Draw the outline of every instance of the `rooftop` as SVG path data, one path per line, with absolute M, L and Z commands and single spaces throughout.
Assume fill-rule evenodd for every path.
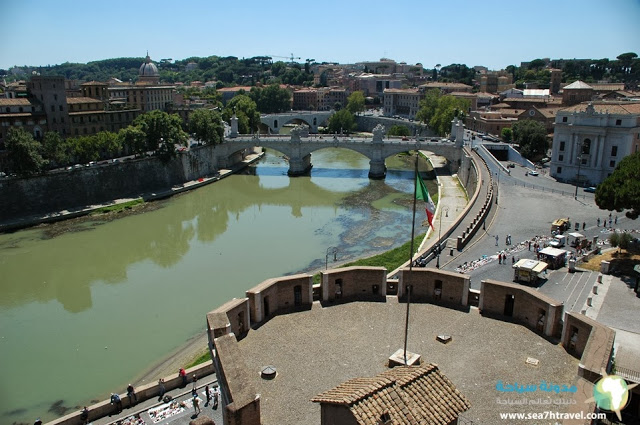
M 632 102 L 627 101 L 623 102 L 600 102 L 582 103 L 560 110 L 559 112 L 571 113 L 580 112 L 586 112 L 587 108 L 592 105 L 595 113 L 605 114 L 630 115 L 640 115 L 640 102 Z
M 386 302 L 354 302 L 323 307 L 316 302 L 310 310 L 276 316 L 256 329 L 251 329 L 246 337 L 239 341 L 239 348 L 248 369 L 248 375 L 260 396 L 263 425 L 316 425 L 320 419 L 320 405 L 309 400 L 353 378 L 368 377 L 388 371 L 385 364 L 390 355 L 403 346 L 403 334 L 406 305 L 390 297 Z M 507 396 L 496 391 L 497 381 L 538 384 L 541 379 L 568 386 L 574 383 L 579 360 L 566 353 L 562 346 L 551 342 L 521 325 L 483 317 L 475 309 L 465 312 L 429 304 L 411 304 L 408 350 L 421 355 L 423 362 L 437 364 L 438 368 L 469 401 L 472 407 L 463 414 L 464 418 L 485 424 L 494 423 L 496 412 L 508 409 L 496 403 L 496 397 Z M 264 365 L 273 365 L 279 372 L 274 380 L 262 380 L 258 374 Z M 445 345 L 435 340 L 441 334 L 452 335 L 452 341 Z M 533 367 L 525 363 L 528 357 L 539 359 L 539 364 Z M 522 406 L 524 412 L 535 412 L 537 406 Z

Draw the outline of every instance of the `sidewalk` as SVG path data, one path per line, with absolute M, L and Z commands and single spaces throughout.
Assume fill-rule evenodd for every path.
M 103 417 L 92 422 L 91 425 L 110 425 L 114 424 L 129 425 L 166 425 L 170 424 L 185 425 L 196 418 L 192 402 L 191 383 L 184 388 L 180 388 L 166 393 L 174 397 L 170 403 L 159 401 L 156 397 L 140 402 L 128 409 L 128 400 L 126 396 L 122 398 L 124 408 L 121 413 Z M 217 384 L 217 375 L 213 374 L 202 378 L 198 382 L 197 391 L 200 402 L 201 413 L 196 416 L 200 418 L 205 417 L 212 419 L 218 425 L 222 424 L 222 404 L 221 401 L 215 411 L 212 404 L 206 406 L 206 396 L 204 390 L 206 384 L 211 388 Z M 155 419 L 150 415 L 157 411 L 164 411 L 165 415 L 164 419 Z M 179 407 L 182 402 L 185 407 Z M 170 408 L 171 404 L 176 408 Z

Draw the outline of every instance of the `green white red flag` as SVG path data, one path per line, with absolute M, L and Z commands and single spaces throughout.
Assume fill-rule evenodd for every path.
M 416 174 L 417 181 L 416 184 L 416 199 L 425 201 L 426 205 L 425 206 L 426 213 L 429 224 L 433 230 L 433 219 L 436 209 L 436 207 L 431 198 L 425 184 L 419 174 Z

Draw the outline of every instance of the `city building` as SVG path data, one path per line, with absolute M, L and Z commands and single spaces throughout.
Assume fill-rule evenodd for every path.
M 61 76 L 38 76 L 32 76 L 30 80 L 27 84 L 27 90 L 32 98 L 41 103 L 47 118 L 47 131 L 54 131 L 65 137 L 70 134 L 70 124 L 68 116 L 68 108 L 65 87 L 65 79 Z
M 501 92 L 510 88 L 514 88 L 513 79 L 512 75 L 506 71 L 502 70 L 503 71 L 492 71 L 482 74 L 479 81 L 480 87 L 481 92 L 493 93 L 497 93 Z
M 243 91 L 247 93 L 251 90 L 251 86 L 235 86 L 231 87 L 221 88 L 216 91 L 222 95 L 222 102 L 224 105 L 236 95 Z
M 41 139 L 47 129 L 47 117 L 42 104 L 31 99 L 23 98 L 0 98 L 0 150 L 6 149 L 4 145 L 8 131 L 12 127 L 19 127 L 32 134 L 37 139 Z
M 583 103 L 559 110 L 556 116 L 550 168 L 551 176 L 562 182 L 575 182 L 582 186 L 597 185 L 612 173 L 622 158 L 640 150 L 640 102 L 626 102 L 603 102 Z
M 472 87 L 468 85 L 461 83 L 435 82 L 429 82 L 418 86 L 421 90 L 425 91 L 433 89 L 439 89 L 442 94 L 448 94 L 454 92 L 472 92 Z M 486 91 L 485 89 L 480 91 Z
M 322 111 L 327 111 L 335 109 L 336 105 L 339 104 L 341 108 L 347 106 L 347 100 L 348 94 L 346 89 L 338 87 L 332 87 L 330 88 L 319 88 L 317 96 L 317 110 Z
M 578 80 L 563 87 L 562 92 L 562 103 L 566 105 L 573 105 L 592 100 L 594 93 L 593 89 L 590 85 Z
M 304 110 L 316 110 L 318 102 L 318 93 L 317 89 L 308 88 L 306 89 L 297 90 L 293 92 L 293 100 L 292 109 L 297 111 Z
M 409 118 L 414 119 L 420 108 L 419 102 L 425 95 L 418 89 L 384 89 L 384 96 L 383 104 L 384 110 L 384 115 L 389 116 L 393 116 L 397 115 Z

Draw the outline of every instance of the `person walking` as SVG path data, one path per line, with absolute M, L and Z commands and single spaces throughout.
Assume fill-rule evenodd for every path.
M 192 381 L 193 385 L 192 387 L 192 391 L 196 391 L 197 382 L 197 378 L 196 374 L 193 374 Z
M 582 230 L 585 230 L 586 224 L 584 221 L 582 224 Z
M 196 394 L 193 398 L 193 404 L 195 412 L 195 415 L 197 415 L 202 412 L 201 411 L 199 404 L 199 399 Z
M 495 237 L 495 246 L 498 246 L 499 237 L 497 234 Z
M 598 216 L 597 221 L 597 227 L 601 226 L 600 225 L 600 219 Z
M 159 396 L 158 400 L 160 401 L 163 398 L 166 391 L 165 386 L 165 382 L 163 378 L 162 378 L 158 380 L 159 392 Z
M 129 406 L 133 406 L 133 405 L 134 399 L 137 404 L 137 396 L 135 392 L 135 390 L 132 384 L 129 384 L 127 388 L 127 394 L 129 401 Z
M 179 371 L 179 375 L 182 379 L 182 386 L 183 388 L 186 387 L 187 383 L 187 379 L 186 372 L 184 369 L 185 368 L 180 368 Z
M 219 395 L 220 397 L 219 387 L 215 386 L 213 389 L 213 409 L 216 410 L 217 410 L 219 402 Z
M 614 224 L 616 224 L 617 226 L 618 216 L 616 215 L 614 220 Z
M 211 400 L 211 396 L 210 391 L 208 384 L 205 386 L 205 390 L 206 400 L 205 407 L 206 407 L 210 404 Z
M 515 263 L 515 257 L 512 256 L 512 265 L 516 264 Z

